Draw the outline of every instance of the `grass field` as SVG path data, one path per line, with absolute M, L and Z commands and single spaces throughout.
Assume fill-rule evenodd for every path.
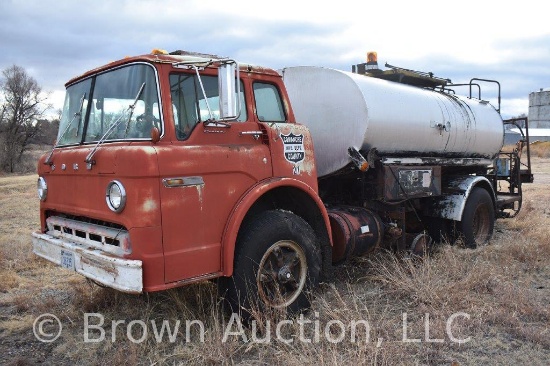
M 550 158 L 534 157 L 535 184 L 525 184 L 523 210 L 515 219 L 497 220 L 494 237 L 490 244 L 472 251 L 443 244 L 433 256 L 422 261 L 401 259 L 386 253 L 359 259 L 336 268 L 334 282 L 324 285 L 315 293 L 312 310 L 301 318 L 290 318 L 281 324 L 282 314 L 267 314 L 258 318 L 253 328 L 240 329 L 236 320 L 223 311 L 211 281 L 170 291 L 140 296 L 124 294 L 90 284 L 80 276 L 52 265 L 32 254 L 29 234 L 39 226 L 35 175 L 0 177 L 0 364 L 23 365 L 40 363 L 61 365 L 86 364 L 181 364 L 324 365 L 328 364 L 413 365 L 549 365 L 550 358 Z M 45 313 L 55 314 L 62 326 L 61 336 L 49 343 L 39 341 L 35 336 L 57 335 L 56 322 L 46 322 L 41 329 L 33 326 L 37 317 Z M 162 323 L 172 331 L 179 325 L 176 332 L 159 336 Z

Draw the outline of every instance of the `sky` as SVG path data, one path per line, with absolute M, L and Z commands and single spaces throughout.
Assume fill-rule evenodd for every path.
M 194 51 L 230 57 L 239 61 L 278 69 L 288 66 L 321 66 L 351 71 L 351 65 L 366 62 L 366 51 L 377 51 L 380 68 L 386 63 L 396 66 L 433 73 L 437 76 L 451 79 L 453 83 L 466 83 L 472 78 L 498 80 L 501 87 L 501 113 L 505 119 L 528 113 L 528 94 L 550 86 L 550 27 L 547 13 L 539 1 L 506 2 L 489 0 L 431 1 L 355 1 L 343 0 L 327 2 L 292 0 L 263 1 L 235 0 L 230 1 L 202 0 L 96 0 L 92 1 L 44 0 L 0 0 L 0 70 L 15 65 L 22 66 L 48 94 L 54 110 L 62 107 L 65 81 L 86 71 L 126 56 L 149 53 L 153 48 Z M 482 97 L 496 105 L 497 84 L 482 83 Z M 457 93 L 467 93 L 467 88 L 456 88 Z

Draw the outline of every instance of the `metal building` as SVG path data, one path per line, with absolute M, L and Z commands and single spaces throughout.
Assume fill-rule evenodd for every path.
M 529 125 L 530 128 L 550 128 L 550 88 L 542 89 L 541 87 L 540 91 L 529 93 L 529 109 L 528 113 Z

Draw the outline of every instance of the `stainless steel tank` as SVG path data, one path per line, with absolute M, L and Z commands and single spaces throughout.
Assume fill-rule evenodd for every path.
M 297 121 L 309 127 L 313 138 L 318 175 L 323 176 L 336 172 L 349 164 L 348 147 L 363 150 L 376 149 L 380 155 L 407 157 L 481 158 L 493 159 L 503 146 L 504 130 L 501 116 L 490 103 L 367 76 L 333 69 L 307 66 L 286 68 L 281 71 Z

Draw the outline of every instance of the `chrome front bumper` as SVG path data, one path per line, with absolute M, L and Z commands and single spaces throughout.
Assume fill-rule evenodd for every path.
M 51 235 L 37 232 L 32 233 L 33 252 L 37 255 L 61 266 L 72 269 L 78 273 L 99 283 L 104 285 L 124 292 L 133 293 L 141 293 L 143 290 L 143 276 L 142 261 L 138 260 L 123 259 L 102 251 L 94 247 L 70 241 L 65 238 L 57 238 Z

